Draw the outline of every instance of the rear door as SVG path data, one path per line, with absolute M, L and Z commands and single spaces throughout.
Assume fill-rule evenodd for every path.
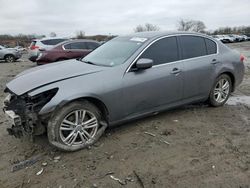
M 184 36 L 178 36 L 178 40 L 180 45 L 181 51 L 181 58 L 184 63 L 184 70 L 183 74 L 184 82 L 184 99 L 188 99 L 192 98 L 197 99 L 204 97 L 208 95 L 214 81 L 214 74 L 215 68 L 214 66 L 217 62 L 216 55 L 217 57 L 217 46 L 215 42 L 209 39 L 203 37 L 197 36 L 186 35 Z
M 64 46 L 66 54 L 66 55 L 69 59 L 83 57 L 85 56 L 93 50 L 89 49 L 88 48 L 86 42 L 72 42 L 68 44 L 67 44 Z

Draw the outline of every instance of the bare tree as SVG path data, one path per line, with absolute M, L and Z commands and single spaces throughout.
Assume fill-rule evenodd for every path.
M 179 19 L 177 26 L 178 24 L 178 30 L 181 31 L 189 31 L 200 32 L 204 32 L 206 28 L 205 24 L 204 23 L 204 22 L 197 20 L 185 20 L 181 19 L 180 21 Z
M 50 35 L 50 37 L 56 37 L 57 36 L 55 32 L 51 32 Z
M 156 25 L 150 24 L 151 23 L 146 23 L 144 26 L 142 25 L 135 26 L 137 27 L 134 29 L 134 32 L 138 32 L 153 31 L 157 31 L 161 29 Z
M 76 38 L 79 39 L 84 39 L 85 37 L 85 32 L 81 30 L 79 31 L 77 31 L 76 34 Z

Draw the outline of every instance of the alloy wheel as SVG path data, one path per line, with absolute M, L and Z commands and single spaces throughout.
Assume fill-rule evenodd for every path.
M 87 110 L 81 109 L 83 110 L 76 110 L 69 113 L 63 120 L 59 128 L 60 132 L 60 137 L 63 143 L 70 146 L 75 145 L 73 146 L 80 145 L 87 143 L 92 139 L 94 138 L 97 132 L 98 128 L 98 121 L 96 116 L 91 112 Z
M 223 103 L 226 99 L 227 101 L 228 96 L 230 92 L 230 84 L 228 80 L 224 78 L 221 78 L 216 84 L 215 89 L 214 87 L 213 97 L 214 95 L 214 100 L 219 103 Z
M 10 63 L 14 62 L 14 57 L 12 56 L 7 56 L 5 60 L 6 60 L 6 62 Z

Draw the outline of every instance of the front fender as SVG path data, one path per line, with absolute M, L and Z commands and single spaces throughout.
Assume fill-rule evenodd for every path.
M 48 114 L 63 106 L 69 102 L 80 98 L 93 98 L 98 100 L 105 104 L 105 103 L 104 99 L 95 93 L 86 91 L 80 87 L 76 87 L 74 84 L 66 85 L 70 87 L 67 87 L 63 86 L 63 83 L 55 83 L 37 89 L 28 93 L 29 97 L 30 95 L 31 97 L 49 90 L 56 88 L 58 88 L 58 91 L 52 99 L 47 103 L 43 106 L 39 112 L 39 115 L 43 116 Z

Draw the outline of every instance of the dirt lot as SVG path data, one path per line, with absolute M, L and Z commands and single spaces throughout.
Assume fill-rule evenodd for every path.
M 245 77 L 244 81 L 231 98 L 226 106 L 218 108 L 212 108 L 205 105 L 191 105 L 180 108 L 111 129 L 107 130 L 104 136 L 91 148 L 77 152 L 71 153 L 60 152 L 49 146 L 46 135 L 37 137 L 34 143 L 13 138 L 7 134 L 6 128 L 10 125 L 1 111 L 0 114 L 0 187 L 82 187 L 190 187 L 232 187 L 245 188 L 250 187 L 250 70 L 250 41 L 229 45 L 245 55 L 248 59 Z M 22 61 L 12 64 L 0 63 L 0 103 L 2 103 L 5 96 L 3 92 L 6 82 L 12 79 L 18 73 L 33 66 L 32 62 Z M 41 160 L 27 168 L 11 173 L 12 166 L 17 163 L 41 154 Z M 122 179 L 120 183 L 111 178 L 111 174 L 116 178 Z M 149 135 L 144 132 L 152 133 L 156 136 Z M 43 169 L 41 175 L 36 173 Z

